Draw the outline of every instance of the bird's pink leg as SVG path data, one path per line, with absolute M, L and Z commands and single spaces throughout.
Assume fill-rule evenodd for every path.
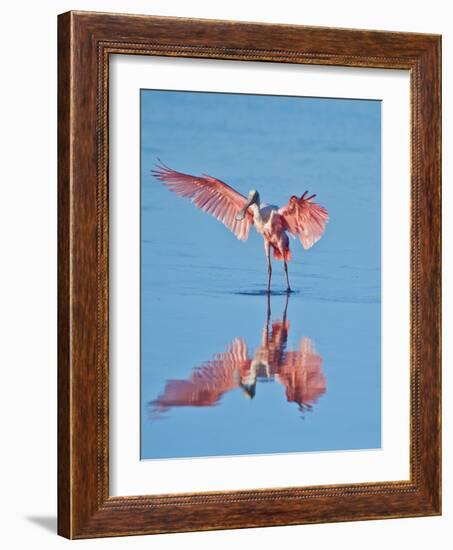
M 265 251 L 267 259 L 268 271 L 268 286 L 267 291 L 270 292 L 271 282 L 272 269 L 270 255 L 270 244 L 266 239 L 265 241 Z
M 286 277 L 287 289 L 286 289 L 289 294 L 291 291 L 289 280 L 288 271 L 287 263 L 285 259 L 284 261 L 284 265 L 285 273 Z

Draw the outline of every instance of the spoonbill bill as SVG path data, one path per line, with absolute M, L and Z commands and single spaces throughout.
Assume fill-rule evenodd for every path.
M 212 215 L 234 233 L 239 240 L 246 241 L 252 224 L 263 237 L 268 271 L 267 291 L 270 291 L 272 270 L 270 252 L 272 247 L 275 260 L 283 261 L 286 278 L 286 291 L 291 292 L 287 263 L 292 259 L 287 232 L 294 238 L 298 237 L 304 249 L 308 249 L 321 238 L 325 230 L 325 225 L 329 218 L 327 210 L 313 201 L 315 194 L 308 196 L 308 190 L 299 197 L 292 195 L 287 204 L 280 208 L 274 205 L 261 202 L 260 196 L 257 190 L 251 189 L 247 198 L 227 184 L 209 175 L 196 176 L 176 171 L 159 161 L 152 173 L 156 178 L 164 183 L 168 189 L 179 196 L 188 198 L 195 206 Z

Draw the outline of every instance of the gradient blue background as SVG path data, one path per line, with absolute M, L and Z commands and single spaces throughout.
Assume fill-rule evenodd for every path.
M 141 90 L 141 458 L 162 458 L 379 448 L 381 443 L 380 296 L 381 256 L 380 229 L 380 177 L 381 103 L 376 101 Z M 313 248 L 305 252 L 298 241 L 290 240 L 294 259 L 289 265 L 291 285 L 297 291 L 289 299 L 288 316 L 291 325 L 287 349 L 297 349 L 302 335 L 311 338 L 323 360 L 323 371 L 327 379 L 327 391 L 305 415 L 285 400 L 284 389 L 279 383 L 258 384 L 255 399 L 247 400 L 239 388 L 229 392 L 216 407 L 175 407 L 158 420 L 151 418 L 149 403 L 163 391 L 167 379 L 189 379 L 192 369 L 225 350 L 236 336 L 246 340 L 250 355 L 259 344 L 266 315 L 266 264 L 262 239 L 253 228 L 246 243 L 239 242 L 223 225 L 182 198 L 178 198 L 149 174 L 158 157 L 174 169 L 195 174 L 207 173 L 223 180 L 244 194 L 256 187 L 263 201 L 283 206 L 292 194 L 301 195 L 306 189 L 318 195 L 317 200 L 328 209 L 331 218 L 324 236 Z M 284 291 L 284 275 L 281 262 L 274 262 L 273 290 Z M 272 295 L 272 318 L 281 318 L 285 297 Z

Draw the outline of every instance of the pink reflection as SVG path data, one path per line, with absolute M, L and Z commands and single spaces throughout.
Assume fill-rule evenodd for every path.
M 275 380 L 284 386 L 287 401 L 296 403 L 301 411 L 310 410 L 319 397 L 326 392 L 326 379 L 322 369 L 322 357 L 316 352 L 313 341 L 305 336 L 301 339 L 298 350 L 286 351 L 286 347 L 290 325 L 287 319 L 288 294 L 282 318 L 272 322 L 269 331 L 270 317 L 270 296 L 267 295 L 267 314 L 262 336 L 261 346 L 255 350 L 254 356 L 249 356 L 247 345 L 243 338 L 238 337 L 229 345 L 226 351 L 216 354 L 212 359 L 193 369 L 191 377 L 186 380 L 168 380 L 162 394 L 155 400 L 151 402 L 151 413 L 154 418 L 173 407 L 192 406 L 213 406 L 218 404 L 224 394 L 236 388 L 240 387 L 247 398 L 255 398 L 257 382 Z

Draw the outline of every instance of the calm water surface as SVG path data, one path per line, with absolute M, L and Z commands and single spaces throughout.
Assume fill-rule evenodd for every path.
M 380 286 L 380 102 L 369 101 L 156 91 L 146 90 L 141 93 L 142 140 L 141 171 L 141 459 L 379 448 L 381 443 Z M 262 238 L 252 228 L 248 242 L 242 244 L 222 224 L 187 201 L 172 194 L 149 174 L 158 158 L 176 170 L 196 174 L 207 173 L 228 183 L 244 194 L 256 187 L 263 201 L 283 206 L 292 194 L 301 195 L 306 189 L 318 195 L 316 200 L 328 209 L 331 218 L 324 237 L 306 252 L 298 241 L 291 239 L 293 260 L 288 266 L 293 294 L 286 296 L 282 262 L 274 262 L 272 296 L 265 293 L 267 272 Z

